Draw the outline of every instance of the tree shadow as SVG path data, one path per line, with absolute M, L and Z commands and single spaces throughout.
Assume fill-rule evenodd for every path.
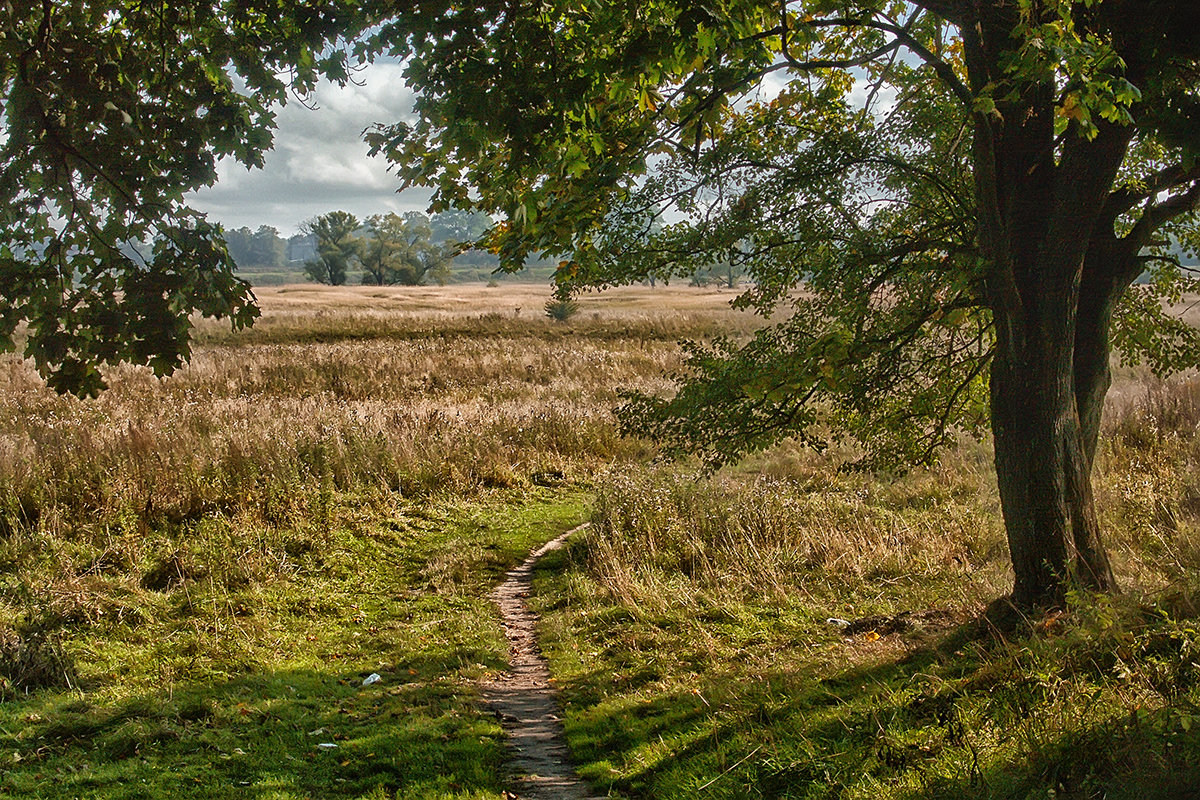
M 925 635 L 904 654 L 821 674 L 767 674 L 759 677 L 703 678 L 694 691 L 682 687 L 656 692 L 652 681 L 613 689 L 613 674 L 600 669 L 582 673 L 563 686 L 569 706 L 568 736 L 585 775 L 604 788 L 628 797 L 833 798 L 869 785 L 890 786 L 885 796 L 900 798 L 1024 798 L 1054 792 L 1057 797 L 1138 799 L 1200 798 L 1200 724 L 1192 725 L 1195 709 L 1163 707 L 1132 719 L 1112 714 L 1089 714 L 1079 708 L 1055 709 L 1059 698 L 1038 694 L 1037 681 L 1012 668 L 1012 655 L 1024 645 L 989 633 L 981 620 L 972 620 L 947 630 Z M 981 734 L 972 727 L 980 712 L 1012 719 L 1011 730 Z
M 475 686 L 453 677 L 443 655 L 407 658 L 380 673 L 380 680 L 364 686 L 362 672 L 340 672 L 338 668 L 259 671 L 224 680 L 182 682 L 169 688 L 139 693 L 108 704 L 79 699 L 78 695 L 42 693 L 20 701 L 24 728 L 0 731 L 0 797 L 33 793 L 46 797 L 132 798 L 219 797 L 271 798 L 406 797 L 494 797 L 500 793 L 503 761 L 502 734 L 494 719 L 478 708 Z

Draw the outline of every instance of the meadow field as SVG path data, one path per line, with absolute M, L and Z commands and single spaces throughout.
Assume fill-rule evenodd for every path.
M 619 437 L 612 412 L 622 390 L 668 391 L 682 360 L 678 340 L 747 334 L 760 321 L 727 307 L 734 292 L 690 287 L 631 287 L 583 297 L 570 321 L 548 319 L 546 286 L 277 287 L 257 289 L 264 317 L 244 333 L 202 322 L 192 363 L 165 380 L 131 367 L 110 372 L 111 389 L 91 401 L 53 395 L 20 358 L 0 360 L 0 798 L 498 798 L 503 782 L 502 729 L 478 704 L 480 683 L 506 667 L 506 642 L 487 593 L 531 548 L 588 519 L 592 527 L 540 565 L 533 591 L 575 761 L 600 794 L 628 798 L 1200 797 L 1200 379 L 1158 381 L 1136 366 L 1118 369 L 1096 475 L 1097 499 L 1123 593 L 1113 598 L 1073 596 L 1070 611 L 1032 620 L 1020 635 L 998 635 L 977 622 L 984 605 L 1008 590 L 1010 578 L 988 443 L 965 439 L 933 466 L 889 474 L 840 471 L 836 454 L 817 455 L 787 443 L 709 477 L 688 463 L 659 463 L 652 443 Z

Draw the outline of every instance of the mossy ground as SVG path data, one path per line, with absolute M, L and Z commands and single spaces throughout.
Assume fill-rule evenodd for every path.
M 501 729 L 477 706 L 479 680 L 507 665 L 506 645 L 487 592 L 539 542 L 578 523 L 586 515 L 580 494 L 539 490 L 382 509 L 364 515 L 350 508 L 289 571 L 233 589 L 218 575 L 181 580 L 130 601 L 140 612 L 138 620 L 106 619 L 61 628 L 56 641 L 73 666 L 72 688 L 43 688 L 27 696 L 11 695 L 0 706 L 0 797 L 95 798 L 251 797 L 264 798 L 440 798 L 495 797 L 501 788 Z M 381 675 L 379 682 L 362 686 L 372 672 Z
M 112 389 L 95 402 L 53 397 L 19 359 L 0 359 L 0 798 L 497 798 L 502 765 L 501 728 L 477 706 L 479 681 L 505 665 L 503 632 L 487 591 L 534 546 L 590 516 L 593 529 L 542 564 L 533 590 L 572 748 L 584 774 L 616 798 L 1200 798 L 1200 380 L 1161 385 L 1130 369 L 1120 372 L 1097 466 L 1096 495 L 1124 595 L 1112 599 L 1075 595 L 1066 613 L 1033 617 L 1016 633 L 981 632 L 975 620 L 1011 580 L 987 444 L 965 441 L 933 468 L 900 475 L 839 473 L 831 459 L 784 445 L 710 481 L 675 466 L 650 467 L 651 446 L 617 437 L 611 413 L 621 387 L 666 392 L 680 363 L 675 340 L 749 328 L 712 293 L 637 289 L 587 298 L 569 323 L 546 320 L 536 291 L 287 288 L 262 293 L 268 314 L 253 332 L 238 337 L 206 327 L 193 363 L 167 381 L 137 370 L 115 370 Z M 879 622 L 841 631 L 828 617 Z

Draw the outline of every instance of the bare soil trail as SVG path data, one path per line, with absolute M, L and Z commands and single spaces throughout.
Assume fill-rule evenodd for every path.
M 570 762 L 555 691 L 550 684 L 548 666 L 537 645 L 536 636 L 537 615 L 529 609 L 524 598 L 529 595 L 533 570 L 540 557 L 563 546 L 570 535 L 584 528 L 586 524 L 556 537 L 530 554 L 523 564 L 507 574 L 506 579 L 490 596 L 500 609 L 510 648 L 510 670 L 484 689 L 484 701 L 498 716 L 507 735 L 512 779 L 510 791 L 504 796 L 542 800 L 590 800 L 597 797 L 577 775 Z

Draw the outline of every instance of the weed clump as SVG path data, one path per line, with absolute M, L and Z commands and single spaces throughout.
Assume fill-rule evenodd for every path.
M 579 309 L 579 305 L 577 301 L 569 298 L 555 298 L 546 302 L 544 309 L 547 316 L 557 322 L 565 322 L 578 313 Z
M 52 632 L 34 628 L 22 630 L 0 625 L 0 702 L 41 689 L 56 688 L 70 688 L 77 683 L 74 662 L 64 650 L 59 636 Z

